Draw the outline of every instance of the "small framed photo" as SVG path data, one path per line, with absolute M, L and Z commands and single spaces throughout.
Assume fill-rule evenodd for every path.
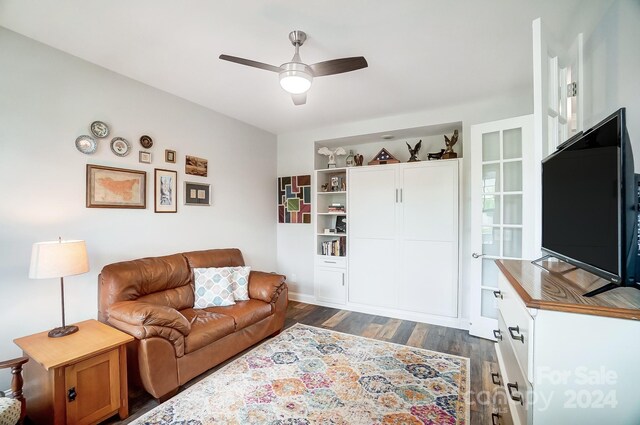
M 185 164 L 185 173 L 187 174 L 205 177 L 207 177 L 208 171 L 208 160 L 194 156 L 186 155 Z
M 162 169 L 154 169 L 154 201 L 155 205 L 154 210 L 157 213 L 177 213 L 177 172 L 175 171 Z
M 108 167 L 90 164 L 86 165 L 86 208 L 121 208 L 142 209 L 146 209 L 146 172 L 142 171 Z
M 209 184 L 198 183 L 192 182 L 184 182 L 184 189 L 185 205 L 211 206 L 211 189 Z
M 139 162 L 142 163 L 150 164 L 151 162 L 151 153 L 149 152 L 143 151 L 139 151 Z
M 176 151 L 166 149 L 165 152 L 165 162 L 170 163 L 176 163 Z

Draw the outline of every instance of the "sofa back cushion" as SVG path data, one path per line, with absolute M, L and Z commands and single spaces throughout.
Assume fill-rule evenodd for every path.
M 146 258 L 116 263 L 108 265 L 103 268 L 99 277 L 99 319 L 105 322 L 108 318 L 107 308 L 112 304 L 119 301 L 138 300 L 167 306 L 180 310 L 192 307 L 194 302 L 193 288 L 191 284 L 191 271 L 186 259 L 182 254 L 174 254 L 166 256 Z
M 238 248 L 231 248 L 229 249 L 216 249 L 186 252 L 182 254 L 186 259 L 190 268 L 228 267 L 245 266 L 242 254 Z

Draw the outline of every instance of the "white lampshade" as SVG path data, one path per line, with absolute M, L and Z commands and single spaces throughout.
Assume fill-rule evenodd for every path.
M 89 266 L 86 248 L 85 241 L 81 240 L 72 240 L 70 241 L 61 241 L 41 242 L 33 244 L 32 251 L 29 274 L 30 278 L 34 279 L 57 278 L 85 273 L 89 271 Z
M 281 67 L 286 70 L 279 73 L 281 87 L 286 91 L 292 94 L 302 94 L 309 90 L 311 86 L 313 78 L 307 66 L 301 63 L 295 62 L 284 63 Z

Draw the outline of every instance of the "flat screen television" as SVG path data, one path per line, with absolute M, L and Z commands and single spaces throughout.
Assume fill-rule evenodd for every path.
M 625 122 L 625 109 L 621 108 L 592 128 L 569 139 L 542 162 L 542 249 L 549 254 L 608 280 L 611 283 L 584 295 L 591 296 L 621 286 L 636 286 L 635 270 L 638 251 L 637 240 L 637 215 L 638 195 L 632 150 Z

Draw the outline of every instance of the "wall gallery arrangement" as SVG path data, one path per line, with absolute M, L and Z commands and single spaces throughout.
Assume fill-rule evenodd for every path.
M 311 175 L 299 175 L 301 176 L 278 177 L 278 223 L 311 223 Z
M 86 208 L 125 208 L 146 209 L 146 171 L 134 170 L 86 164 Z M 154 169 L 154 213 L 176 213 L 178 200 L 177 179 L 178 174 L 176 170 Z M 80 135 L 75 142 L 76 148 L 82 153 L 88 155 L 95 153 L 98 146 L 97 139 L 108 137 L 111 132 L 109 127 L 104 121 L 93 121 L 89 127 L 91 135 Z M 208 183 L 185 182 L 185 205 L 211 206 L 211 187 Z M 208 170 L 208 160 L 186 154 L 185 161 L 185 173 L 207 178 Z M 111 151 L 118 157 L 128 156 L 132 149 L 131 145 L 124 137 L 114 137 L 110 142 Z M 148 151 L 155 144 L 149 135 L 141 135 L 139 144 Z M 139 163 L 152 164 L 152 152 L 140 150 Z M 176 151 L 165 149 L 165 163 L 176 163 Z

